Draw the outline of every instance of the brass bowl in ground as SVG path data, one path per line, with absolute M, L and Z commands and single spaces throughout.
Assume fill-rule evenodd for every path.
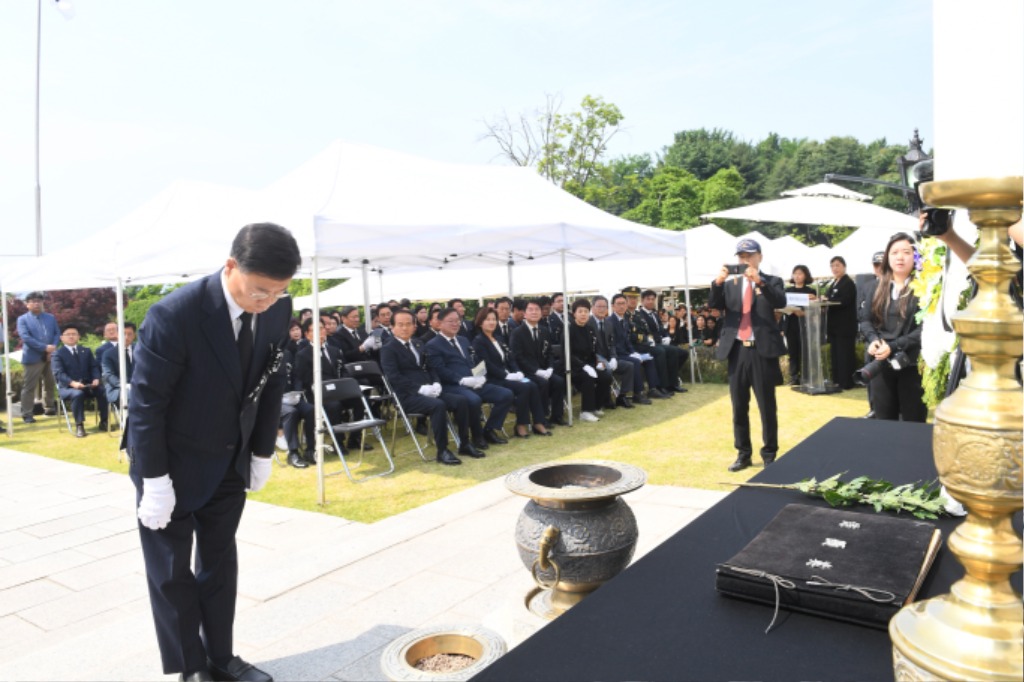
M 386 677 L 394 682 L 431 682 L 443 680 L 461 681 L 471 678 L 506 653 L 507 647 L 503 638 L 491 630 L 475 625 L 441 625 L 414 630 L 398 638 L 386 647 L 381 657 L 381 668 Z M 467 656 L 475 660 L 458 671 L 434 672 L 420 670 L 415 667 L 418 661 L 438 654 L 451 654 Z

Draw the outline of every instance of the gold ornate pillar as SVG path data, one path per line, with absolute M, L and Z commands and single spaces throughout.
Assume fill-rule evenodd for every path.
M 1015 365 L 1023 352 L 1024 318 L 1008 295 L 1009 284 L 1020 266 L 1007 245 L 1007 227 L 1021 219 L 1023 178 L 1009 177 L 934 182 L 922 186 L 923 199 L 932 206 L 968 209 L 971 220 L 980 230 L 980 246 L 967 265 L 978 284 L 977 295 L 967 308 L 952 318 L 964 353 L 971 359 L 971 372 L 935 412 L 933 447 L 938 474 L 952 496 L 969 510 L 965 520 L 950 536 L 948 546 L 967 571 L 952 587 L 950 593 L 904 607 L 890 622 L 896 680 L 1021 680 L 1024 675 L 1024 610 L 1020 596 L 1012 588 L 1008 578 L 1022 567 L 1022 542 L 1011 527 L 1011 516 L 1023 507 L 1022 492 L 1022 392 L 1015 376 Z

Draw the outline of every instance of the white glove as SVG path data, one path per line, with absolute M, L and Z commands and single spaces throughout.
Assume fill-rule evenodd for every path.
M 250 484 L 248 490 L 251 492 L 257 492 L 265 486 L 269 479 L 272 472 L 272 463 L 270 457 L 259 457 L 255 455 L 251 456 L 250 474 Z
M 553 373 L 553 368 L 548 368 L 546 369 L 538 370 L 537 375 L 545 379 L 545 380 L 550 379 Z
M 653 347 L 656 345 L 655 341 L 652 339 L 648 339 L 646 343 L 650 346 Z
M 667 337 L 663 337 L 665 338 L 662 338 L 661 342 L 663 345 L 667 345 L 670 344 L 671 339 Z
M 476 383 L 474 387 L 476 389 L 480 389 L 485 385 L 487 380 L 485 376 L 482 375 L 475 377 Z
M 418 394 L 428 397 L 433 397 L 434 393 L 433 385 L 424 385 L 418 388 Z
M 165 528 L 169 522 L 176 502 L 176 498 L 171 480 L 168 474 L 159 477 L 143 479 L 143 494 L 137 511 L 137 515 L 143 525 L 152 530 L 159 530 Z
M 461 378 L 458 385 L 474 388 L 476 387 L 476 377 L 472 376 Z
M 641 354 L 641 361 L 645 362 L 648 361 L 652 361 L 654 357 L 650 354 L 644 353 L 645 354 Z
M 636 352 L 630 354 L 630 357 L 642 362 L 643 358 L 641 354 Z
M 613 358 L 609 360 L 609 366 L 610 368 L 613 372 L 617 370 L 618 365 L 617 360 L 616 358 Z
M 431 385 L 434 391 L 434 397 L 436 397 L 440 395 L 442 391 L 442 387 L 440 383 L 436 382 L 432 383 Z
M 514 382 L 518 382 L 524 380 L 524 375 L 520 372 L 514 372 L 506 374 L 506 380 Z
M 587 374 L 592 378 L 597 378 L 597 373 L 594 367 L 593 367 L 588 364 L 583 367 L 583 371 Z

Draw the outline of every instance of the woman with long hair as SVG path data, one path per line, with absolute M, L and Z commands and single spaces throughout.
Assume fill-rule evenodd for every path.
M 516 418 L 515 437 L 522 438 L 529 438 L 531 419 L 533 433 L 542 436 L 550 436 L 551 432 L 547 428 L 545 412 L 542 404 L 538 385 L 526 378 L 519 369 L 507 344 L 495 335 L 498 323 L 497 313 L 494 309 L 486 306 L 479 310 L 474 322 L 474 327 L 477 331 L 471 345 L 477 359 L 483 361 L 485 365 L 487 381 L 509 389 L 514 393 Z
M 784 333 L 787 345 L 790 380 L 790 385 L 800 385 L 801 381 L 802 348 L 801 333 L 801 327 L 807 323 L 803 319 L 804 311 L 798 308 L 794 313 L 787 315 L 783 323 Z M 793 285 L 785 289 L 785 293 L 808 294 L 811 301 L 816 299 L 815 290 L 808 285 L 813 281 L 808 267 L 804 265 L 796 265 L 792 272 L 792 279 Z
M 857 302 L 857 287 L 848 274 L 845 260 L 840 256 L 834 256 L 829 263 L 834 278 L 833 283 L 826 295 L 827 300 L 833 304 L 828 307 L 826 327 L 827 335 L 830 346 L 832 382 L 842 389 L 854 389 L 853 374 L 857 367 L 855 346 L 858 326 Z
M 923 391 L 917 361 L 921 345 L 921 324 L 915 320 L 919 301 L 908 286 L 915 273 L 915 249 L 913 239 L 905 233 L 897 233 L 891 237 L 886 247 L 881 276 L 872 291 L 868 291 L 869 306 L 865 306 L 860 312 L 860 329 L 868 343 L 867 353 L 875 360 L 880 361 L 880 367 L 869 377 L 871 386 L 872 404 L 876 419 L 924 422 L 927 417 L 927 409 L 923 401 Z

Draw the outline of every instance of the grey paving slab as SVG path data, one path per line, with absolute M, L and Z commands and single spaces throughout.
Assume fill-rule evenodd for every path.
M 238 536 L 242 567 L 236 621 L 237 652 L 283 680 L 380 680 L 380 655 L 386 645 L 410 629 L 447 622 L 470 622 L 494 628 L 512 622 L 514 642 L 525 636 L 516 611 L 533 583 L 513 544 L 513 528 L 526 499 L 508 492 L 501 477 L 372 525 L 249 501 Z M 126 476 L 1 449 L 0 461 L 6 461 L 17 478 L 0 481 L 0 563 L 0 617 L 0 679 L 99 680 L 162 680 L 139 545 L 132 487 Z M 722 496 L 718 493 L 649 485 L 628 498 L 642 530 L 636 556 L 650 550 Z M 1 493 L 8 490 L 34 490 L 14 501 Z

